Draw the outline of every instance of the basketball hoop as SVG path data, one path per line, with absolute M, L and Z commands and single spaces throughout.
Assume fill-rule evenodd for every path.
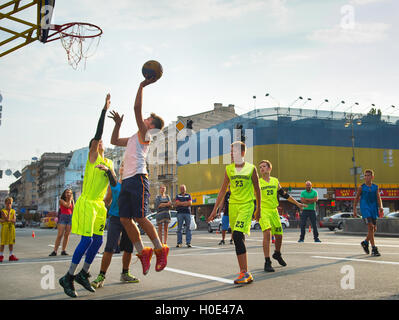
M 101 28 L 95 25 L 88 23 L 76 22 L 72 22 L 61 25 L 50 25 L 49 29 L 55 31 L 55 32 L 47 37 L 46 43 L 60 39 L 63 47 L 67 53 L 68 59 L 68 63 L 76 70 L 78 65 L 83 59 L 86 67 L 86 60 L 95 53 L 100 41 L 103 32 Z

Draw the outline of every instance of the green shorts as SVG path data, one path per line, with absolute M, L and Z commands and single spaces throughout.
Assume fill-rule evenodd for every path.
M 84 236 L 91 237 L 95 234 L 99 235 L 103 235 L 105 226 L 106 220 L 107 211 L 103 200 L 90 200 L 85 197 L 87 196 L 81 195 L 77 201 L 73 211 L 71 232 L 80 235 Z
M 261 208 L 261 217 L 259 221 L 260 227 L 261 225 L 261 230 L 264 231 L 268 229 L 272 229 L 271 230 L 272 235 L 282 235 L 283 231 L 279 214 L 277 209 L 266 209 L 262 207 Z
M 254 201 L 243 203 L 241 204 L 229 203 L 229 216 L 230 224 L 232 231 L 239 231 L 245 234 L 249 235 L 251 226 L 252 218 L 254 211 Z

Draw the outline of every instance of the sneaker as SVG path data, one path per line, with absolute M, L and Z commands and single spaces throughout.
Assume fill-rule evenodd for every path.
M 74 276 L 73 276 L 68 273 L 66 275 L 59 279 L 59 284 L 63 287 L 64 291 L 65 294 L 73 298 L 77 298 L 77 294 L 74 287 Z
M 169 247 L 166 245 L 162 245 L 164 246 L 160 249 L 155 249 L 156 259 L 156 266 L 155 270 L 158 272 L 163 270 L 166 267 L 167 263 L 167 258 L 169 250 Z
M 317 238 L 313 241 L 316 242 L 321 243 L 321 240 L 318 238 Z
M 48 255 L 50 256 L 55 256 L 58 254 L 54 251 L 50 254 Z
M 18 261 L 19 260 L 15 255 L 11 255 L 10 257 L 9 255 L 9 261 Z
M 377 247 L 373 247 L 372 250 L 372 251 L 371 255 L 374 256 L 380 256 L 382 255 L 378 252 L 378 248 Z
M 370 253 L 369 249 L 369 245 L 368 242 L 364 241 L 363 242 L 362 240 L 361 245 L 366 254 L 369 254 Z
M 285 261 L 284 261 L 282 257 L 281 252 L 279 252 L 275 251 L 273 255 L 271 256 L 278 261 L 281 266 L 285 266 L 287 265 Z
M 4 256 L 2 254 L 0 257 L 0 262 L 3 262 Z
M 238 278 L 234 280 L 234 284 L 248 284 L 252 282 L 253 281 L 253 277 L 252 277 L 251 273 L 247 272 L 241 272 Z
M 87 290 L 91 292 L 95 292 L 95 290 L 91 285 L 88 279 L 91 275 L 83 270 L 82 270 L 76 275 L 74 280 L 81 285 Z
M 223 241 L 222 239 L 219 243 L 219 245 L 224 245 L 225 243 L 224 239 Z
M 105 279 L 106 279 L 105 275 L 100 273 L 96 279 L 92 282 L 91 281 L 91 286 L 96 289 L 99 288 L 103 287 L 104 285 Z
M 299 243 L 303 243 L 305 241 L 303 239 L 299 239 L 298 242 Z
M 65 251 L 63 251 L 62 250 L 61 255 L 65 256 L 69 254 Z
M 120 281 L 128 283 L 138 283 L 139 281 L 139 279 L 132 275 L 128 272 L 129 273 L 121 273 Z
M 231 244 L 233 244 L 233 240 L 231 238 L 230 243 Z
M 143 273 L 145 276 L 148 272 L 150 267 L 150 263 L 153 253 L 153 249 L 149 247 L 145 247 L 142 251 L 141 254 L 136 254 L 136 255 L 140 260 L 142 264 L 143 272 Z
M 191 248 L 192 246 L 189 242 L 187 245 L 187 248 Z
M 273 272 L 275 271 L 273 267 L 272 266 L 271 260 L 269 259 L 265 261 L 264 267 L 264 271 L 267 272 Z
M 180 244 L 179 242 L 176 246 L 176 248 L 181 248 L 182 246 L 181 242 Z

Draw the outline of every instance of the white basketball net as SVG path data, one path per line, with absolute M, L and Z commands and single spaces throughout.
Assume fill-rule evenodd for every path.
M 67 32 L 60 32 L 60 36 L 61 42 L 63 46 L 67 53 L 68 59 L 68 63 L 76 70 L 80 62 L 84 59 L 84 68 L 86 68 L 86 60 L 90 57 L 95 54 L 101 38 L 101 35 L 95 37 L 91 37 L 98 33 L 98 29 L 94 27 L 88 25 L 80 24 L 75 24 L 65 31 Z

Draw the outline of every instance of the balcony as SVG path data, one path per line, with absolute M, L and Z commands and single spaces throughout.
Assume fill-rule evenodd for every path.
M 174 175 L 172 174 L 161 174 L 163 175 L 158 175 L 158 180 L 162 182 L 168 182 L 173 181 Z

